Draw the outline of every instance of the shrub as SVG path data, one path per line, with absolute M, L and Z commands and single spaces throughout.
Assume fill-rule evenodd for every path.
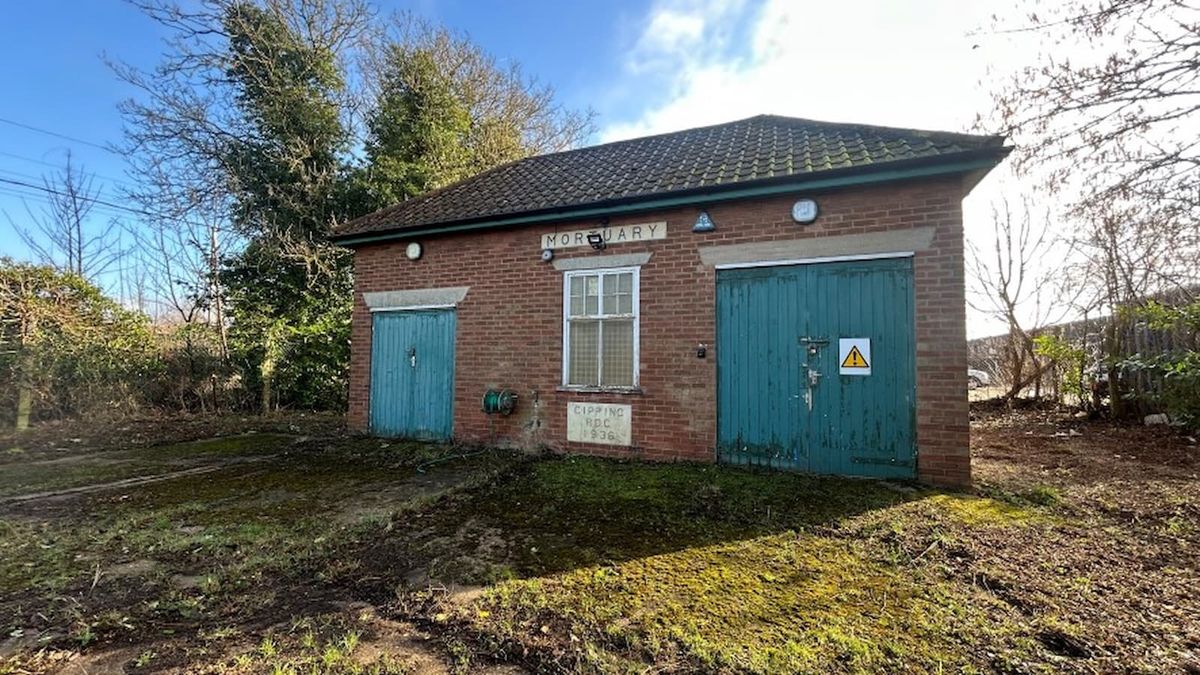
M 1197 348 L 1200 334 L 1200 300 L 1173 307 L 1154 301 L 1137 310 L 1149 329 L 1173 334 L 1172 348 L 1159 354 L 1136 354 L 1123 362 L 1122 367 L 1137 372 L 1148 372 L 1161 381 L 1161 386 L 1157 393 L 1149 394 L 1174 420 L 1194 429 L 1200 428 L 1200 352 Z
M 1086 349 L 1075 345 L 1060 336 L 1052 334 L 1044 334 L 1034 337 L 1035 353 L 1053 362 L 1051 373 L 1054 378 L 1060 397 L 1064 400 L 1069 396 L 1074 397 L 1078 404 L 1082 405 L 1086 404 L 1088 388 L 1085 379 L 1085 369 L 1087 354 Z
M 0 376 L 8 385 L 0 389 L 4 421 L 25 424 L 31 416 L 39 418 L 70 416 L 129 405 L 136 397 L 130 394 L 158 368 L 149 321 L 143 314 L 125 309 L 82 278 L 47 267 L 15 262 L 4 257 L 0 262 Z

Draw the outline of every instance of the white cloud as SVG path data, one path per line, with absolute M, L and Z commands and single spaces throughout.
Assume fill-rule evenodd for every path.
M 705 27 L 704 17 L 696 14 L 667 9 L 654 14 L 648 27 L 639 40 L 638 49 L 645 52 L 678 54 L 696 44 L 703 35 Z
M 1007 72 L 1025 55 L 1011 39 L 978 38 L 968 35 L 986 25 L 997 4 L 986 0 L 845 0 L 838 2 L 803 0 L 759 0 L 753 4 L 671 0 L 660 0 L 650 11 L 626 61 L 623 76 L 610 93 L 620 103 L 609 108 L 628 112 L 601 129 L 601 141 L 611 141 L 717 123 L 768 113 L 823 120 L 969 132 L 978 114 L 986 113 L 990 104 L 988 72 Z M 1003 191 L 1016 195 L 1022 188 L 1003 166 L 974 191 L 964 204 L 966 236 L 983 244 L 991 233 L 991 202 Z M 996 332 L 1004 327 L 972 311 L 969 329 L 973 336 Z
M 625 88 L 629 78 L 654 79 L 656 90 L 669 92 L 667 99 L 638 109 L 626 119 L 618 119 L 602 130 L 601 139 L 606 141 L 726 121 L 765 112 L 821 119 L 961 130 L 968 127 L 987 99 L 976 83 L 984 76 L 985 55 L 966 34 L 985 18 L 979 5 L 959 0 L 926 0 L 921 4 L 883 0 L 832 3 L 789 0 L 764 0 L 752 6 L 726 2 L 660 2 L 653 7 L 625 67 Z M 737 21 L 746 21 L 746 30 L 736 34 Z

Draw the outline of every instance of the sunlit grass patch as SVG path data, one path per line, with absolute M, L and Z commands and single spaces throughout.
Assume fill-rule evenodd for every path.
M 585 568 L 554 576 L 497 584 L 468 615 L 481 629 L 516 636 L 556 633 L 568 643 L 579 641 L 581 656 L 626 652 L 631 659 L 681 660 L 707 668 L 746 670 L 756 672 L 820 672 L 832 669 L 884 669 L 919 664 L 927 668 L 955 667 L 969 663 L 958 635 L 966 629 L 981 630 L 979 618 L 945 586 L 914 578 L 912 570 L 873 561 L 850 542 L 788 532 L 657 555 L 612 566 Z
M 1039 511 L 988 497 L 981 497 L 959 494 L 938 494 L 926 498 L 925 502 L 933 505 L 957 521 L 970 526 L 994 526 L 998 527 L 1027 525 L 1051 522 L 1052 518 L 1046 514 Z

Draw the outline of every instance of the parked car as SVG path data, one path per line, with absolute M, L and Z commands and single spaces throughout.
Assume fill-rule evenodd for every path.
M 984 371 L 973 369 L 968 369 L 967 373 L 968 377 L 968 389 L 975 389 L 989 385 L 991 380 L 990 375 Z

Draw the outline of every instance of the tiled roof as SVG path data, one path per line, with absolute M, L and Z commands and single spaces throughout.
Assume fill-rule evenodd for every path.
M 805 177 L 822 172 L 865 170 L 886 168 L 956 156 L 995 152 L 998 159 L 1005 151 L 1001 137 L 823 122 L 770 115 L 762 115 L 738 121 L 526 158 L 500 166 L 457 183 L 351 221 L 337 230 L 336 239 L 579 208 L 711 191 Z

